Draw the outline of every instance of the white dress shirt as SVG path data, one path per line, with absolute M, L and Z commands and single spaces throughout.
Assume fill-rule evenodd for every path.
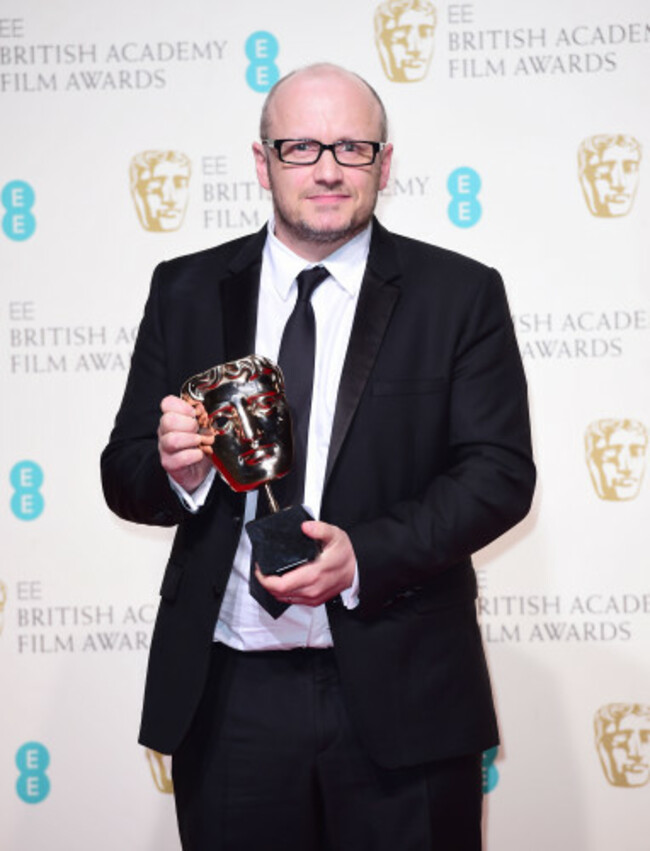
M 318 264 L 309 263 L 294 253 L 275 237 L 271 220 L 262 259 L 255 353 L 267 357 L 277 363 L 282 334 L 297 297 L 297 275 L 305 268 L 315 265 L 325 265 L 330 275 L 315 291 L 312 302 L 316 323 L 316 345 L 313 393 L 306 462 L 304 503 L 315 517 L 319 517 L 325 472 L 337 394 L 362 280 L 367 261 L 371 234 L 371 225 Z M 274 619 L 254 600 L 249 591 L 251 548 L 249 537 L 243 529 L 215 629 L 214 638 L 237 650 L 278 650 L 299 647 L 330 647 L 332 642 L 325 606 L 311 607 L 292 604 L 278 619 Z M 201 486 L 190 496 L 172 482 L 189 511 L 196 511 L 205 499 L 214 479 L 215 471 L 211 472 Z M 358 576 L 356 572 L 353 585 L 341 593 L 343 604 L 352 609 L 358 602 Z M 257 493 L 247 493 L 244 524 L 255 517 Z

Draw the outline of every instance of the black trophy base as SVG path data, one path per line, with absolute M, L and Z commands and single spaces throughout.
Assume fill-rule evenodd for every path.
M 313 519 L 312 515 L 302 506 L 292 506 L 252 521 L 245 525 L 252 543 L 253 559 L 259 566 L 263 575 L 280 575 L 315 559 L 321 550 L 320 543 L 306 536 L 300 529 L 302 522 Z

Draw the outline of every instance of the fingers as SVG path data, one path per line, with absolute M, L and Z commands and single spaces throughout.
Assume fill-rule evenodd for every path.
M 205 455 L 210 453 L 210 446 L 214 439 L 211 435 L 201 434 L 194 407 L 179 397 L 167 396 L 161 402 L 161 416 L 158 428 L 158 447 L 161 464 L 164 470 L 186 489 L 192 489 L 200 484 L 209 469 L 209 462 Z
M 348 535 L 338 527 L 318 521 L 306 521 L 302 526 L 303 532 L 310 537 L 323 542 L 323 550 L 317 559 L 281 576 L 264 576 L 257 567 L 256 572 L 261 584 L 279 601 L 311 606 L 317 606 L 336 596 L 343 590 L 352 586 L 356 565 L 356 558 Z

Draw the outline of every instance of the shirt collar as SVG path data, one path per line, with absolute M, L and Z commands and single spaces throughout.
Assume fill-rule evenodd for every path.
M 267 237 L 264 249 L 264 260 L 271 272 L 270 278 L 279 296 L 286 301 L 289 297 L 292 285 L 298 274 L 305 268 L 318 265 L 324 265 L 334 280 L 351 296 L 358 296 L 367 261 L 372 231 L 372 222 L 365 229 L 318 263 L 310 263 L 295 253 L 277 238 L 274 233 L 274 220 L 272 216 L 268 222 Z

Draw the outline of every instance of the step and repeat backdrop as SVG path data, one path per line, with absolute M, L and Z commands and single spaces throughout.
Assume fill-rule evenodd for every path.
M 0 7 L 0 212 L 2 437 L 1 454 L 0 670 L 2 717 L 0 740 L 0 847 L 8 850 L 178 851 L 168 759 L 136 745 L 145 666 L 170 531 L 126 525 L 108 512 L 101 496 L 98 461 L 120 399 L 152 269 L 159 261 L 257 230 L 269 216 L 270 199 L 256 182 L 250 148 L 264 95 L 279 75 L 316 60 L 334 61 L 359 72 L 379 91 L 387 106 L 395 151 L 394 172 L 377 210 L 388 228 L 477 257 L 503 272 L 529 383 L 539 484 L 533 510 L 524 523 L 476 557 L 480 588 L 478 607 L 502 725 L 502 745 L 484 757 L 487 847 L 493 851 L 648 851 L 650 795 L 650 474 L 646 471 L 650 409 L 650 161 L 650 11 L 645 0 L 474 0 L 363 0 L 322 4 L 247 2 L 82 0 L 2 0 Z

